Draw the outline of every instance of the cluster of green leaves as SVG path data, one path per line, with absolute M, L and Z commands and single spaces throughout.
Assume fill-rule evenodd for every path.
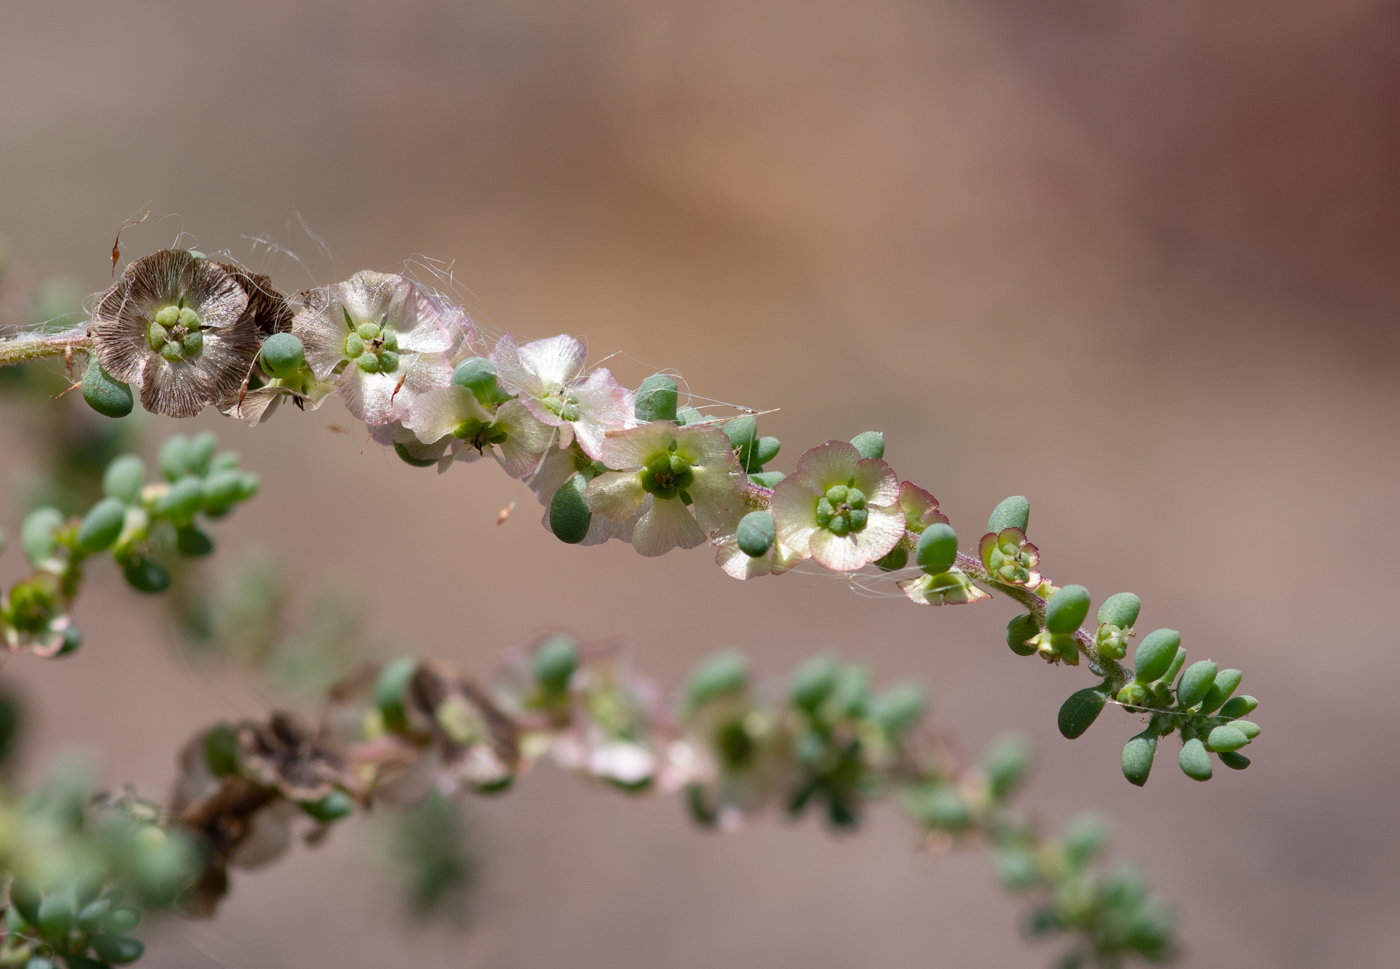
M 820 657 L 801 666 L 790 679 L 786 695 L 776 709 L 755 696 L 742 655 L 728 653 L 709 660 L 692 675 L 684 706 L 684 720 L 707 740 L 719 773 L 710 783 L 689 788 L 691 811 L 703 825 L 721 821 L 728 800 L 753 804 L 753 789 L 765 781 L 783 788 L 786 811 L 795 817 L 810 805 L 821 804 L 829 824 L 841 830 L 856 826 L 864 803 L 893 794 L 909 818 L 936 839 L 985 841 L 1000 879 L 1012 891 L 1037 897 L 1026 928 L 1032 938 L 1068 933 L 1075 941 L 1058 963 L 1066 969 L 1088 965 L 1117 966 L 1130 956 L 1161 962 L 1173 953 L 1171 914 L 1147 892 L 1145 881 L 1131 868 L 1105 872 L 1094 864 L 1106 843 L 1104 826 L 1089 818 L 1075 820 L 1058 838 L 1046 838 L 1010 802 L 1027 773 L 1031 756 L 1024 742 L 1013 737 L 995 744 L 977 766 L 962 767 L 945 748 L 928 744 L 918 729 L 927 705 L 923 692 L 914 684 L 900 684 L 873 694 L 866 669 Z
M 0 600 L 0 637 L 11 649 L 29 647 L 41 655 L 65 655 L 79 648 L 81 636 L 68 613 L 83 580 L 86 563 L 96 556 L 110 554 L 131 586 L 144 593 L 163 593 L 171 584 L 170 570 L 160 560 L 171 556 L 202 557 L 213 551 L 213 542 L 200 526 L 202 519 L 219 519 L 258 491 L 258 476 L 239 469 L 238 456 L 231 452 L 216 453 L 216 438 L 206 432 L 191 439 L 178 434 L 168 439 L 160 451 L 159 467 L 164 481 L 147 484 L 145 465 L 137 455 L 123 454 L 109 462 L 102 477 L 103 496 L 80 516 L 68 517 L 54 507 L 40 507 L 28 515 L 21 528 L 21 546 L 34 571 L 14 584 Z
M 69 969 L 101 969 L 135 962 L 145 950 L 141 942 L 130 935 L 146 910 L 170 907 L 198 866 L 198 847 L 185 831 L 165 825 L 158 809 L 131 796 L 93 797 L 82 773 L 75 770 L 62 771 L 27 799 L 0 792 L 0 868 L 11 874 L 0 945 L 0 966 L 51 969 L 61 962 Z
M 1013 618 L 1007 626 L 1006 643 L 1018 656 L 1040 655 L 1049 661 L 1078 665 L 1081 653 L 1087 657 L 1089 670 L 1103 679 L 1099 684 L 1074 692 L 1059 709 L 1058 724 L 1062 736 L 1073 740 L 1086 733 L 1112 698 L 1130 713 L 1150 715 L 1148 726 L 1124 747 L 1121 770 L 1129 781 L 1141 787 L 1148 780 L 1159 738 L 1178 734 L 1182 742 L 1179 764 L 1188 777 L 1203 781 L 1212 777 L 1211 753 L 1232 769 L 1243 770 L 1251 761 L 1239 751 L 1259 734 L 1259 726 L 1243 718 L 1259 705 L 1254 697 L 1233 695 L 1243 676 L 1238 669 L 1219 670 L 1216 663 L 1207 659 L 1185 667 L 1186 653 L 1177 630 L 1158 629 L 1146 635 L 1135 651 L 1132 672 L 1119 664 L 1136 632 L 1141 603 L 1137 596 L 1128 592 L 1113 594 L 1100 605 L 1092 633 L 1083 628 L 1092 604 L 1090 592 L 1080 584 L 1057 587 L 1035 573 L 1029 573 L 1035 589 L 1010 584 L 990 566 L 978 579 L 1009 594 L 1032 610 Z M 1005 500 L 993 513 L 984 542 L 984 565 L 989 563 L 985 548 L 1003 546 L 1007 535 L 1022 541 L 1029 518 L 1029 504 L 1020 496 Z M 1004 555 L 995 564 L 1004 569 L 1024 566 L 1007 564 L 1012 556 Z

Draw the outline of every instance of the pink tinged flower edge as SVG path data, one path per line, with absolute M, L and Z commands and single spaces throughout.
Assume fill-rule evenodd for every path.
M 833 571 L 855 571 L 887 554 L 897 545 L 905 533 L 905 515 L 899 504 L 899 481 L 892 468 L 881 459 L 862 459 L 857 448 L 845 441 L 830 441 L 806 451 L 799 460 L 795 471 L 776 485 L 771 505 L 778 541 L 801 557 L 811 558 Z M 817 502 L 836 484 L 856 487 L 866 496 L 867 520 L 864 528 L 838 537 L 817 523 Z

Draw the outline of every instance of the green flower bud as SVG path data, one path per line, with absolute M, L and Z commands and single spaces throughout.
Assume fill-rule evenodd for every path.
M 125 567 L 123 573 L 128 584 L 138 591 L 150 594 L 162 593 L 169 588 L 171 578 L 168 572 L 156 562 L 148 558 L 140 557 Z
M 1213 661 L 1205 660 L 1192 664 L 1182 675 L 1177 687 L 1177 703 L 1183 708 L 1192 707 L 1203 700 L 1213 685 L 1217 672 L 1217 666 Z
M 1198 781 L 1205 781 L 1210 779 L 1212 775 L 1212 768 L 1209 754 L 1205 746 L 1199 738 L 1192 738 L 1184 744 L 1179 756 L 1179 764 L 1183 772 L 1189 777 Z
M 1232 725 L 1221 725 L 1212 729 L 1207 740 L 1207 746 L 1211 751 L 1220 752 L 1233 752 L 1247 745 L 1250 741 L 1243 731 Z
M 346 337 L 344 349 L 346 356 L 352 358 L 357 358 L 364 352 L 365 346 L 363 339 L 359 337 L 358 333 L 352 332 Z
M 110 547 L 120 535 L 125 521 L 126 506 L 120 499 L 109 497 L 100 500 L 90 509 L 84 518 L 77 536 L 77 544 L 82 551 L 90 554 L 102 551 Z
M 940 574 L 948 571 L 956 561 L 957 547 L 957 537 L 955 531 L 945 523 L 935 523 L 928 526 L 919 536 L 914 555 L 916 564 L 928 575 Z
M 190 442 L 184 435 L 176 434 L 166 439 L 161 448 L 158 458 L 158 465 L 161 472 L 168 482 L 173 482 L 188 473 L 186 451 Z
M 917 683 L 904 683 L 890 688 L 873 699 L 870 706 L 870 718 L 881 725 L 891 737 L 899 737 L 915 726 L 922 717 L 927 705 L 926 693 Z
M 1246 716 L 1258 707 L 1258 702 L 1254 697 L 1245 695 L 1231 697 L 1220 709 L 1220 716 L 1230 719 L 1235 719 Z
M 356 334 L 363 340 L 368 341 L 373 340 L 379 337 L 381 333 L 380 327 L 376 324 L 372 322 L 366 322 L 358 325 L 355 329 Z
M 1006 798 L 1025 776 L 1032 760 L 1030 747 L 1024 739 L 1014 735 L 998 739 L 988 752 L 983 763 L 983 769 L 988 781 L 991 796 L 998 799 Z
M 72 902 L 65 893 L 47 895 L 38 906 L 38 926 L 43 935 L 52 940 L 66 940 L 74 920 L 75 914 Z
M 536 651 L 532 661 L 534 676 L 541 687 L 550 692 L 558 693 L 566 689 L 573 674 L 578 667 L 579 659 L 577 646 L 572 638 L 562 635 L 556 635 L 544 641 Z
M 678 390 L 676 380 L 664 374 L 656 374 L 643 381 L 636 393 L 634 412 L 637 419 L 643 421 L 675 421 L 677 417 L 677 404 Z
M 1011 496 L 999 503 L 993 511 L 988 521 L 987 531 L 998 534 L 1007 528 L 1015 527 L 1024 532 L 1028 529 L 1029 509 L 1028 500 L 1023 496 Z
M 1222 763 L 1229 768 L 1235 770 L 1245 770 L 1251 763 L 1250 759 L 1246 756 L 1237 752 L 1220 752 L 1217 756 Z
M 1241 670 L 1228 669 L 1218 672 L 1210 689 L 1201 704 L 1199 713 L 1206 714 L 1212 713 L 1221 707 L 1231 695 L 1237 687 L 1242 678 Z
M 403 442 L 395 441 L 393 444 L 394 450 L 400 459 L 411 466 L 422 468 L 435 466 L 438 462 L 438 458 L 415 456 Z
M 306 365 L 304 347 L 299 338 L 290 333 L 274 333 L 263 342 L 260 352 L 260 361 L 263 368 L 272 378 L 290 378 Z
M 1157 745 L 1157 735 L 1149 730 L 1133 737 L 1123 748 L 1121 765 L 1124 776 L 1133 784 L 1140 787 L 1146 783 L 1151 769 Z
M 1057 590 L 1048 600 L 1046 608 L 1046 625 L 1050 632 L 1057 634 L 1072 634 L 1078 629 L 1087 616 L 1091 601 L 1089 591 L 1081 585 L 1067 585 Z
M 741 654 L 730 652 L 708 658 L 691 674 L 687 689 L 687 707 L 692 710 L 721 696 L 738 693 L 746 688 L 748 675 L 747 661 Z
M 207 475 L 217 447 L 217 440 L 214 434 L 210 432 L 201 432 L 189 440 L 184 455 L 187 473 L 200 477 Z
M 84 372 L 81 383 L 81 392 L 84 399 L 92 409 L 103 416 L 111 418 L 121 418 L 130 414 L 134 406 L 134 399 L 130 386 L 111 377 L 96 359 L 92 358 Z
M 394 373 L 398 368 L 400 360 L 399 354 L 386 348 L 380 350 L 378 355 L 379 359 L 379 368 L 380 372 L 390 374 Z
M 144 954 L 144 944 L 135 938 L 117 935 L 102 934 L 92 938 L 92 947 L 102 962 L 111 965 L 125 965 L 136 961 Z M 72 957 L 68 956 L 69 964 L 72 969 Z
M 1023 614 L 1015 617 L 1009 622 L 1006 628 L 1006 642 L 1015 654 L 1022 656 L 1030 656 L 1038 651 L 1036 643 L 1028 642 L 1039 635 L 1040 629 L 1034 617 L 1029 614 Z
M 171 362 L 178 362 L 184 358 L 184 353 L 181 345 L 173 342 L 167 342 L 160 347 L 159 352 L 162 357 Z
M 29 562 L 37 568 L 57 555 L 59 544 L 55 533 L 64 525 L 64 516 L 56 509 L 49 507 L 42 507 L 30 513 L 25 519 L 21 527 L 21 545 Z
M 855 446 L 862 459 L 879 459 L 883 458 L 885 448 L 883 432 L 867 431 L 857 435 L 851 440 L 851 444 Z
M 153 316 L 153 323 L 165 327 L 173 327 L 180 322 L 180 311 L 181 307 L 174 305 L 164 307 Z
M 374 701 L 382 716 L 387 727 L 392 730 L 402 729 L 406 724 L 406 714 L 403 703 L 403 693 L 408 683 L 417 670 L 417 661 L 411 657 L 400 657 L 387 664 L 380 673 L 374 688 Z
M 381 361 L 378 355 L 373 352 L 366 352 L 359 355 L 355 361 L 356 366 L 362 371 L 369 374 L 377 373 L 381 371 Z
M 1117 695 L 1118 701 L 1126 706 L 1132 707 L 1143 706 L 1152 698 L 1152 694 L 1144 684 L 1132 682 L 1120 689 Z
M 899 571 L 907 566 L 909 556 L 908 551 L 904 546 L 898 545 L 874 564 L 883 571 L 888 572 Z
M 767 472 L 753 473 L 748 475 L 749 480 L 754 484 L 763 487 L 771 489 L 777 486 L 775 485 L 782 481 L 786 475 L 782 472 L 772 471 L 774 472 Z
M 239 744 L 234 730 L 227 724 L 220 723 L 206 733 L 204 742 L 206 763 L 210 771 L 218 778 L 238 772 L 238 758 Z
M 767 554 L 776 540 L 775 526 L 771 513 L 767 511 L 754 511 L 745 515 L 738 524 L 736 531 L 736 540 L 739 548 L 749 557 L 758 558 Z
M 144 483 L 146 473 L 143 461 L 135 454 L 123 454 L 113 459 L 107 466 L 103 474 L 102 485 L 104 494 L 117 499 L 129 505 L 137 503 Z
M 1080 690 L 1072 694 L 1061 707 L 1058 714 L 1058 726 L 1062 736 L 1068 739 L 1076 739 L 1084 734 L 1098 717 L 1107 700 L 1107 693 L 1104 685 Z
M 176 538 L 177 550 L 184 556 L 193 558 L 206 556 L 214 551 L 214 545 L 211 538 L 199 528 L 190 525 L 177 527 Z
M 793 704 L 810 712 L 823 702 L 834 688 L 838 672 L 835 664 L 827 657 L 817 657 L 808 661 L 796 670 L 791 679 L 789 690 L 789 696 Z
M 201 509 L 205 498 L 204 481 L 193 475 L 188 475 L 175 482 L 156 504 L 157 513 L 175 522 L 187 522 Z
M 1097 619 L 1100 624 L 1111 624 L 1125 629 L 1133 626 L 1137 619 L 1140 608 L 1140 599 L 1132 593 L 1117 593 L 1105 600 L 1097 614 Z
M 550 529 L 562 541 L 569 544 L 580 544 L 587 537 L 591 524 L 592 515 L 586 503 L 585 497 L 588 480 L 582 475 L 575 472 L 555 493 L 551 500 L 549 514 Z
M 1168 669 L 1175 657 L 1180 641 L 1180 635 L 1177 631 L 1168 629 L 1158 629 L 1146 636 L 1137 648 L 1134 659 L 1135 679 L 1141 683 L 1148 683 L 1161 677 Z
M 299 802 L 301 809 L 312 818 L 323 823 L 331 823 L 349 816 L 354 812 L 354 801 L 342 791 L 334 790 L 318 800 Z

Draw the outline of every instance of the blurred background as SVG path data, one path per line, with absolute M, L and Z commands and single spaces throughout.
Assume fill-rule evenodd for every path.
M 1008 602 L 937 611 L 855 595 L 838 577 L 730 581 L 702 550 L 645 561 L 625 547 L 565 548 L 540 527 L 529 495 L 506 526 L 494 522 L 516 488 L 480 463 L 438 478 L 370 445 L 337 403 L 253 430 L 209 414 L 178 429 L 212 429 L 264 477 L 261 496 L 216 532 L 218 569 L 264 553 L 305 584 L 358 599 L 377 640 L 485 669 L 499 650 L 555 628 L 625 641 L 668 684 L 719 647 L 745 647 L 772 676 L 824 648 L 868 661 L 879 682 L 914 674 L 933 692 L 935 717 L 975 752 L 1008 727 L 1030 735 L 1041 759 L 1025 798 L 1053 826 L 1086 807 L 1113 818 L 1117 856 L 1139 860 L 1178 911 L 1188 967 L 1393 966 L 1400 957 L 1395 598 L 1400 197 L 1400 6 L 1386 0 L 1125 3 L 1112 0 L 923 0 L 919 2 L 391 2 L 47 3 L 0 6 L 0 233 L 34 279 L 64 276 L 82 293 L 108 285 L 112 236 L 126 217 L 153 214 L 122 238 L 129 257 L 174 243 L 230 253 L 290 291 L 425 257 L 450 263 L 465 302 L 489 326 L 531 336 L 577 333 L 631 385 L 661 366 L 678 368 L 697 395 L 779 410 L 763 426 L 784 440 L 783 470 L 810 444 L 880 428 L 896 471 L 936 492 L 967 545 L 1002 496 L 1026 493 L 1049 575 L 1144 598 L 1140 628 L 1178 627 L 1192 656 L 1243 669 L 1263 731 L 1249 772 L 1193 783 L 1165 755 L 1144 791 L 1121 779 L 1117 751 L 1137 727 L 1112 709 L 1076 744 L 1058 737 L 1054 712 L 1086 675 L 1013 656 L 1001 642 Z M 1016 937 L 1019 903 L 1001 894 L 977 851 L 931 861 L 894 813 L 878 812 L 855 838 L 770 818 L 732 837 L 697 832 L 676 800 L 631 801 L 543 768 L 505 799 L 472 804 L 481 879 L 466 932 L 406 926 L 354 827 L 263 872 L 242 875 L 216 923 L 171 926 L 151 946 L 150 967 L 415 966 L 1040 966 L 1051 956 Z M 88 645 L 66 663 L 11 659 L 3 675 L 25 691 L 34 721 L 25 764 L 79 744 L 101 761 L 105 779 L 164 796 L 184 737 L 213 719 L 264 708 L 256 690 L 181 659 L 164 613 L 105 572 L 77 607 Z M 42 468 L 27 434 L 41 408 L 0 397 L 0 520 L 13 536 Z M 151 419 L 147 445 L 177 425 Z

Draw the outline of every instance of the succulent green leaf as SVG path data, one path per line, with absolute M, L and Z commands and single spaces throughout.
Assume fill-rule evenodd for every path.
M 1244 732 L 1232 725 L 1222 725 L 1216 727 L 1210 732 L 1207 742 L 1208 749 L 1217 752 L 1233 752 L 1249 744 L 1249 739 Z
M 571 637 L 564 635 L 556 635 L 545 640 L 536 651 L 532 660 L 533 673 L 540 686 L 547 691 L 556 693 L 564 691 L 578 666 L 579 658 L 577 645 Z
M 112 965 L 124 965 L 137 961 L 144 953 L 144 944 L 135 938 L 119 935 L 101 934 L 92 939 L 92 947 L 102 962 Z
M 212 553 L 214 549 L 214 544 L 211 538 L 200 529 L 192 525 L 176 527 L 176 542 L 177 550 L 184 556 L 193 558 L 206 556 Z
M 342 791 L 334 790 L 318 800 L 302 802 L 299 805 L 305 813 L 314 819 L 323 823 L 330 823 L 347 817 L 354 812 L 354 801 Z
M 1150 730 L 1134 736 L 1125 746 L 1122 753 L 1121 765 L 1124 776 L 1133 784 L 1140 787 L 1146 783 L 1150 773 L 1158 741 L 1157 735 Z
M 158 594 L 169 588 L 171 581 L 170 573 L 158 563 L 146 557 L 140 557 L 123 568 L 124 576 L 129 585 L 138 591 L 149 594 Z
M 1177 702 L 1183 708 L 1192 707 L 1201 702 L 1209 692 L 1217 675 L 1217 665 L 1208 659 L 1193 664 L 1183 673 L 1177 687 Z
M 78 547 L 84 552 L 90 554 L 105 550 L 115 543 L 123 528 L 127 507 L 120 499 L 109 497 L 100 500 L 88 511 L 78 531 L 77 540 Z
M 217 778 L 236 773 L 238 769 L 238 754 L 239 746 L 236 734 L 230 725 L 222 723 L 210 729 L 205 736 L 205 757 L 208 768 Z
M 1243 732 L 1250 741 L 1254 739 L 1260 734 L 1260 728 L 1253 722 L 1241 719 L 1232 721 L 1229 725 Z
M 158 462 L 159 469 L 168 482 L 172 483 L 188 473 L 188 466 L 186 454 L 190 442 L 184 435 L 176 434 L 168 438 L 163 444 L 159 453 Z
M 723 427 L 724 432 L 735 449 L 741 452 L 741 459 L 757 441 L 757 419 L 751 415 L 742 415 L 727 422 Z
M 1212 767 L 1209 753 L 1200 738 L 1190 738 L 1183 746 L 1179 756 L 1179 764 L 1183 772 L 1189 777 L 1198 781 L 1205 781 L 1210 779 L 1212 775 Z
M 1107 700 L 1107 695 L 1103 686 L 1080 689 L 1071 695 L 1060 708 L 1058 715 L 1058 726 L 1062 736 L 1068 739 L 1076 739 L 1084 734 L 1094 722 L 1102 710 Z
M 1147 635 L 1138 646 L 1134 657 L 1135 679 L 1141 683 L 1148 683 L 1161 677 L 1168 669 L 1176 655 L 1180 642 L 1180 635 L 1177 631 L 1169 629 L 1158 629 Z
M 205 499 L 205 482 L 191 473 L 175 481 L 157 503 L 156 509 L 157 513 L 177 523 L 189 521 L 203 506 Z M 240 493 L 242 483 L 240 474 Z
M 751 461 L 760 467 L 776 459 L 780 451 L 781 443 L 778 438 L 771 436 L 765 436 L 758 439 L 751 452 Z
M 1006 798 L 1025 776 L 1031 764 L 1031 750 L 1024 738 L 1013 735 L 997 740 L 988 752 L 982 766 L 988 780 L 991 795 L 995 798 Z
M 1132 627 L 1136 622 L 1140 609 L 1140 600 L 1135 594 L 1126 592 L 1115 594 L 1106 599 L 1098 611 L 1097 619 L 1100 624 L 1111 624 L 1123 628 Z
M 128 385 L 111 377 L 94 357 L 89 363 L 81 379 L 81 392 L 84 399 L 94 411 L 105 417 L 114 418 L 121 418 L 130 414 L 134 407 L 133 393 Z
M 1201 704 L 1200 713 L 1205 714 L 1213 713 L 1220 708 L 1233 693 L 1240 683 L 1242 676 L 1241 670 L 1228 669 L 1218 672 L 1210 689 Z
M 882 432 L 874 431 L 865 431 L 853 438 L 851 442 L 856 448 L 862 459 L 883 459 L 885 448 L 884 436 Z
M 1023 614 L 1015 617 L 1008 623 L 1006 630 L 1006 640 L 1008 645 L 1017 655 L 1026 656 L 1032 655 L 1038 651 L 1036 644 L 1027 642 L 1040 634 L 1040 629 L 1034 617 L 1029 614 Z
M 40 903 L 38 909 L 38 927 L 47 938 L 56 940 L 61 939 L 65 940 L 72 926 L 75 915 L 73 904 L 65 892 L 47 895 Z
M 190 439 L 185 455 L 187 469 L 189 474 L 199 477 L 207 475 L 217 447 L 217 440 L 213 432 L 201 432 Z
M 919 684 L 910 682 L 896 685 L 877 695 L 870 703 L 870 717 L 881 725 L 890 736 L 899 737 L 916 725 L 922 717 L 927 706 L 927 695 Z
M 102 485 L 104 494 L 130 505 L 137 503 L 145 481 L 146 471 L 143 461 L 135 454 L 124 454 L 116 457 L 107 466 L 103 475 Z
M 1230 719 L 1235 719 L 1246 716 L 1258 707 L 1258 701 L 1254 697 L 1245 695 L 1231 697 L 1220 709 L 1220 716 Z
M 955 787 L 944 784 L 930 784 L 910 789 L 902 799 L 904 810 L 918 822 L 929 828 L 948 831 L 956 831 L 966 827 L 972 819 L 967 806 Z
M 994 533 L 999 533 L 1005 529 L 1013 527 L 1018 528 L 1023 532 L 1027 531 L 1029 516 L 1029 500 L 1023 496 L 1011 496 L 999 503 L 989 517 L 987 531 Z
M 1091 603 L 1090 595 L 1087 589 L 1081 585 L 1072 584 L 1061 588 L 1051 595 L 1046 606 L 1046 625 L 1050 632 L 1057 634 L 1072 634 L 1078 629 L 1087 616 Z
M 957 537 L 955 531 L 948 524 L 939 522 L 930 525 L 920 534 L 914 556 L 916 564 L 927 574 L 934 575 L 947 572 L 956 563 L 957 547 Z
M 765 472 L 753 473 L 748 475 L 750 481 L 755 484 L 769 489 L 773 488 L 785 478 L 785 473 L 777 471 Z
M 899 571 L 907 566 L 909 555 L 908 549 L 901 545 L 898 545 L 874 564 L 883 571 L 888 572 Z
M 585 501 L 587 478 L 576 472 L 555 493 L 550 503 L 549 520 L 551 530 L 562 541 L 568 544 L 577 544 L 584 541 L 591 526 L 592 514 Z
M 720 696 L 742 692 L 746 686 L 748 678 L 748 663 L 742 654 L 735 652 L 725 652 L 707 659 L 692 673 L 687 690 L 687 704 L 692 710 Z
M 30 513 L 25 519 L 21 527 L 21 546 L 31 564 L 38 567 L 56 555 L 59 545 L 55 532 L 63 526 L 64 517 L 60 511 L 51 507 L 41 507 Z
M 795 705 L 810 712 L 822 703 L 835 687 L 838 671 L 836 665 L 827 657 L 817 657 L 806 662 L 794 672 L 789 689 L 789 696 Z
M 1250 765 L 1251 761 L 1247 756 L 1237 752 L 1222 752 L 1217 755 L 1220 761 L 1227 767 L 1234 770 L 1244 770 Z
M 380 673 L 374 688 L 374 701 L 384 719 L 385 725 L 391 729 L 402 729 L 406 722 L 406 713 L 403 702 L 403 694 L 410 680 L 417 670 L 417 660 L 411 657 L 399 657 L 387 664 Z
M 659 373 L 645 379 L 636 392 L 634 412 L 637 419 L 643 421 L 675 421 L 677 417 L 678 386 L 675 380 L 669 376 Z

